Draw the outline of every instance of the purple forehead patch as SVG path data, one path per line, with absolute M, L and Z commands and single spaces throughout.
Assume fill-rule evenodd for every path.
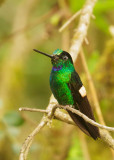
M 63 66 L 61 65 L 62 66 L 54 67 L 52 69 L 53 71 L 57 71 L 61 70 Z

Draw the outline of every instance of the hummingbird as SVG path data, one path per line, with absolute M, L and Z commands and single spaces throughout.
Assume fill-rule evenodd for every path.
M 50 55 L 48 54 L 35 49 L 32 49 L 35 51 L 51 58 L 52 68 L 52 70 L 50 74 L 50 80 L 49 78 L 50 83 L 50 87 L 52 92 L 54 96 L 57 100 L 60 105 L 71 105 L 76 109 L 77 109 L 82 113 L 84 114 L 89 118 L 95 121 L 94 115 L 92 109 L 88 100 L 86 90 L 78 74 L 75 69 L 71 55 L 67 52 L 62 50 L 63 49 L 57 49 L 52 53 L 54 54 Z M 71 118 L 78 127 L 87 135 L 91 137 L 96 140 L 97 138 L 101 138 L 100 137 L 99 129 L 91 124 L 85 121 L 83 118 L 68 110 L 67 111 Z

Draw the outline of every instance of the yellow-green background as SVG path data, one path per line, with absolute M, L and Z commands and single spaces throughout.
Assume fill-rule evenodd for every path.
M 25 139 L 38 123 L 43 115 L 40 113 L 31 113 L 25 112 L 21 114 L 18 112 L 19 107 L 29 107 L 45 109 L 48 104 L 51 93 L 49 85 L 49 75 L 52 67 L 50 61 L 48 58 L 33 52 L 32 48 L 36 48 L 44 52 L 51 54 L 55 49 L 60 48 L 64 49 L 68 51 L 71 43 L 73 35 L 78 23 L 79 18 L 73 21 L 69 27 L 62 33 L 59 33 L 58 30 L 70 16 L 81 8 L 85 2 L 85 0 L 20 0 L 0 0 L 0 160 L 14 160 L 18 159 L 21 146 Z M 88 66 L 94 82 L 101 108 L 105 121 L 108 126 L 113 126 L 114 122 L 114 111 L 113 107 L 114 91 L 114 31 L 110 33 L 110 28 L 114 28 L 114 0 L 98 0 L 94 9 L 95 20 L 91 18 L 90 28 L 89 26 L 87 38 L 89 42 L 89 46 L 84 42 L 83 46 Z M 87 160 L 84 154 L 84 143 L 86 138 L 90 160 L 102 160 L 112 159 L 112 155 L 110 149 L 103 143 L 99 141 L 95 141 L 80 133 L 78 129 L 58 121 L 54 120 L 52 124 L 52 128 L 46 127 L 37 135 L 29 152 L 28 160 Z M 76 65 L 76 68 L 82 79 L 86 87 L 91 104 L 93 104 L 92 98 L 82 64 L 81 60 L 79 55 Z

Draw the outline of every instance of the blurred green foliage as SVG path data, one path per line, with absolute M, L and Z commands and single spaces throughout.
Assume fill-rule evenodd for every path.
M 25 139 L 38 123 L 43 115 L 39 113 L 26 113 L 20 114 L 18 111 L 19 107 L 47 108 L 46 107 L 48 103 L 51 93 L 49 85 L 49 76 L 51 69 L 51 64 L 48 58 L 33 52 L 32 48 L 38 48 L 38 49 L 51 54 L 55 49 L 60 48 L 67 50 L 71 43 L 73 35 L 78 23 L 79 18 L 73 21 L 66 31 L 60 34 L 58 30 L 62 25 L 71 15 L 81 9 L 85 2 L 85 0 L 63 0 L 65 1 L 57 0 L 47 0 L 43 1 L 39 0 L 20 0 L 22 1 L 14 0 L 1 0 L 0 3 L 0 75 L 0 160 L 13 160 L 18 159 L 21 146 Z M 107 125 L 112 126 L 114 121 L 113 111 L 114 93 L 114 80 L 113 76 L 114 56 L 114 33 L 110 29 L 111 25 L 114 29 L 114 0 L 99 0 L 96 4 L 93 15 L 97 18 L 91 20 L 91 21 L 87 37 L 89 41 L 89 45 L 83 44 L 84 51 L 90 72 L 94 81 L 99 100 L 105 121 Z M 55 160 L 85 160 L 80 143 L 80 136 L 72 134 L 73 130 L 63 123 L 54 120 L 53 125 L 55 125 L 51 129 L 47 127 L 37 136 L 31 148 L 28 159 Z M 101 159 L 106 160 L 111 158 L 110 150 L 103 144 L 99 142 L 95 142 L 86 136 L 90 156 L 92 160 Z M 76 64 L 76 68 L 80 75 L 83 75 L 84 84 L 88 87 L 88 83 L 86 80 L 85 74 L 83 74 L 83 68 L 79 58 Z M 99 157 L 99 151 L 102 147 L 102 152 Z M 90 93 L 90 99 L 92 99 L 92 95 Z
M 84 160 L 83 154 L 82 153 L 82 149 L 80 145 L 80 140 L 75 137 L 77 136 L 73 136 L 72 139 L 72 143 L 73 143 L 69 151 L 68 156 L 66 160 L 76 160 L 74 159 L 79 160 Z
M 22 118 L 18 112 L 14 111 L 9 111 L 11 112 L 6 113 L 3 118 L 4 123 L 5 123 L 10 126 L 19 126 L 23 124 L 24 123 L 24 119 Z

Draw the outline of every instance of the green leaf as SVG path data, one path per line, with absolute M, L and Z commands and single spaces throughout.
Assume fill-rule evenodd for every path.
M 9 111 L 11 112 L 6 113 L 3 119 L 3 120 L 7 125 L 14 126 L 19 126 L 23 124 L 24 123 L 24 119 L 22 118 L 18 112 L 14 111 Z

